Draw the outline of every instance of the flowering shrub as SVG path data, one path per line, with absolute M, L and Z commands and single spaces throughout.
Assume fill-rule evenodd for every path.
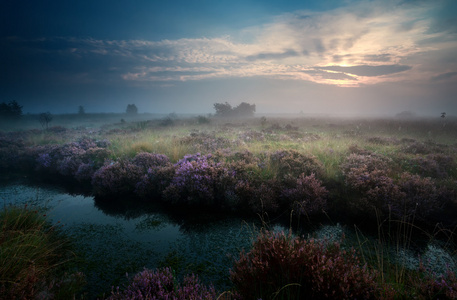
M 141 153 L 134 158 L 133 163 L 143 168 L 147 167 L 146 173 L 137 184 L 135 190 L 136 194 L 144 199 L 154 199 L 159 198 L 164 190 L 171 182 L 175 173 L 175 168 L 169 160 L 167 156 L 159 154 Z
M 377 170 L 368 171 L 368 167 L 360 167 L 358 168 L 353 168 L 345 174 L 345 183 L 350 187 L 352 191 L 358 193 L 348 204 L 352 211 L 359 213 L 373 213 L 375 208 L 380 211 L 388 212 L 390 203 L 399 203 L 405 196 L 399 187 L 395 184 L 393 179 L 385 175 L 385 171 Z
M 0 170 L 4 170 L 13 168 L 19 157 L 19 151 L 24 148 L 24 142 L 20 139 L 16 139 L 5 137 L 0 137 Z
M 248 253 L 242 252 L 230 273 L 231 280 L 241 299 L 268 299 L 278 297 L 288 299 L 300 299 L 304 298 L 315 299 L 375 299 L 378 290 L 375 280 L 375 273 L 371 271 L 365 266 L 361 266 L 359 260 L 356 256 L 354 250 L 346 251 L 341 249 L 338 243 L 327 244 L 314 240 L 305 240 L 280 233 L 263 232 L 254 243 L 252 250 Z
M 144 152 L 140 152 L 142 153 L 138 153 L 132 160 L 132 163 L 140 167 L 146 171 L 147 170 L 151 168 L 165 167 L 166 166 L 170 165 L 171 163 L 169 159 L 166 155 L 160 154 L 156 154 Z
M 279 190 L 278 182 L 273 179 L 265 182 L 249 180 L 238 180 L 235 186 L 235 190 L 234 190 L 238 200 L 238 204 L 243 208 L 256 213 L 267 212 L 274 212 L 278 210 L 279 206 L 278 200 Z
M 277 174 L 278 178 L 282 179 L 288 176 L 296 178 L 303 173 L 307 176 L 312 174 L 315 174 L 318 178 L 322 176 L 324 172 L 323 166 L 321 162 L 317 160 L 317 158 L 313 156 L 308 156 L 301 153 L 295 150 L 280 150 L 275 152 L 270 155 L 270 162 L 273 167 L 277 169 Z
M 226 148 L 240 143 L 237 141 L 231 141 L 225 138 L 221 137 L 217 137 L 213 134 L 201 133 L 195 132 L 190 134 L 190 136 L 184 137 L 179 140 L 179 142 L 185 145 L 191 145 L 195 151 L 212 152 L 216 151 L 219 149 Z
M 349 204 L 353 210 L 364 213 L 373 211 L 373 207 L 386 214 L 390 213 L 397 218 L 402 218 L 406 216 L 413 216 L 425 221 L 427 217 L 440 210 L 444 206 L 446 199 L 446 191 L 442 189 L 438 189 L 433 181 L 429 178 L 423 178 L 418 175 L 412 175 L 408 173 L 403 173 L 398 182 L 387 176 L 388 166 L 384 160 L 377 157 L 351 154 L 342 168 L 345 175 L 345 183 L 350 187 L 351 191 L 356 192 L 357 196 L 352 199 Z
M 96 197 L 117 197 L 130 194 L 134 192 L 136 184 L 141 180 L 144 174 L 142 168 L 125 160 L 122 160 L 108 164 L 102 167 L 93 174 L 92 181 L 93 191 Z
M 424 142 L 426 143 L 416 141 L 412 143 L 405 146 L 402 150 L 404 153 L 417 154 L 425 154 L 438 153 L 442 153 L 443 151 L 447 146 L 445 145 L 441 145 L 431 142 Z
M 112 291 L 112 295 L 107 299 L 114 300 L 118 299 L 127 300 L 146 299 L 151 300 L 155 299 L 159 300 L 164 299 L 172 299 L 176 300 L 195 299 L 195 300 L 206 299 L 211 300 L 217 297 L 215 290 L 212 286 L 208 287 L 202 285 L 198 277 L 193 274 L 184 278 L 182 285 L 178 282 L 169 268 L 166 268 L 154 271 L 146 269 L 136 275 L 128 286 L 122 292 L 118 287 L 116 291 Z
M 402 198 L 398 199 L 399 201 L 391 203 L 392 211 L 393 214 L 398 216 L 409 215 L 414 215 L 417 219 L 425 220 L 434 213 L 442 209 L 445 203 L 445 198 L 441 196 L 444 195 L 445 191 L 437 188 L 435 184 L 431 178 L 423 178 L 418 175 L 412 175 L 408 173 L 403 173 L 399 181 L 400 190 L 406 195 Z
M 219 205 L 223 204 L 223 196 L 227 186 L 234 178 L 235 174 L 227 169 L 223 163 L 215 162 L 212 159 L 212 155 L 203 156 L 199 153 L 192 155 L 187 155 L 175 164 L 176 170 L 175 175 L 170 185 L 165 189 L 163 194 L 165 199 L 174 203 L 214 205 L 217 201 Z
M 281 192 L 281 197 L 284 201 L 301 214 L 308 215 L 319 213 L 326 208 L 327 204 L 326 197 L 327 199 L 328 192 L 326 188 L 322 186 L 322 182 L 320 180 L 316 179 L 314 173 L 306 177 L 302 173 L 296 181 L 296 187 L 286 189 Z
M 413 158 L 407 160 L 406 158 L 407 164 L 406 168 L 413 173 L 418 174 L 422 176 L 427 176 L 435 178 L 443 178 L 447 177 L 452 170 L 456 168 L 456 165 L 453 158 L 450 156 L 438 153 L 434 154 L 430 154 L 426 156 L 421 155 L 417 155 Z
M 454 272 L 448 269 L 447 269 L 445 273 L 441 275 L 437 275 L 432 272 L 428 270 L 421 264 L 419 268 L 419 281 L 415 278 L 410 282 L 413 286 L 419 293 L 422 297 L 422 299 L 457 299 L 457 278 Z
M 346 158 L 344 163 L 340 166 L 342 170 L 345 175 L 349 174 L 351 172 L 355 172 L 351 169 L 356 169 L 365 170 L 365 172 L 371 172 L 376 170 L 382 172 L 383 174 L 387 174 L 390 168 L 390 164 L 392 161 L 388 158 L 374 154 L 364 154 L 352 153 Z

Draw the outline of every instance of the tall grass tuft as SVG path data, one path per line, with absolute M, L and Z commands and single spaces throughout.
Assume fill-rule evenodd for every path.
M 43 214 L 25 207 L 21 208 L 11 206 L 5 208 L 0 214 L 0 299 L 57 299 L 68 299 L 73 298 L 83 284 L 83 275 L 79 273 L 69 274 L 65 272 L 69 267 L 73 258 L 68 242 L 61 234 L 57 228 L 50 225 Z

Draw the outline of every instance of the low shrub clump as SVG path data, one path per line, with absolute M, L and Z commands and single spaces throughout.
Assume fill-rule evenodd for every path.
M 144 174 L 142 167 L 138 166 L 127 160 L 118 160 L 120 161 L 110 163 L 105 165 L 95 172 L 92 178 L 92 186 L 94 195 L 101 198 L 126 196 L 133 193 L 138 182 L 140 181 Z
M 232 180 L 234 174 L 230 172 L 224 163 L 214 161 L 211 155 L 202 155 L 198 153 L 193 155 L 187 155 L 175 165 L 176 171 L 174 176 L 169 186 L 164 190 L 163 195 L 166 201 L 169 201 L 175 204 L 198 205 L 212 206 L 218 204 L 223 206 L 226 182 Z
M 317 179 L 314 174 L 306 176 L 302 173 L 296 181 L 296 185 L 292 188 L 284 189 L 281 194 L 281 197 L 289 206 L 300 214 L 305 215 L 311 215 L 319 213 L 327 207 L 327 199 L 328 193 L 327 189 L 323 186 L 321 181 Z
M 193 274 L 185 277 L 181 283 L 178 282 L 170 268 L 164 268 L 155 271 L 146 269 L 136 275 L 128 286 L 122 291 L 118 287 L 108 299 L 113 300 L 119 299 L 120 300 L 151 299 L 168 299 L 183 300 L 188 299 L 201 300 L 205 299 L 210 300 L 216 299 L 217 296 L 215 290 L 212 286 L 208 287 L 202 284 L 197 276 Z
M 236 291 L 241 299 L 339 299 L 376 299 L 379 294 L 376 280 L 376 273 L 361 265 L 353 250 L 342 250 L 338 243 L 326 243 L 315 240 L 305 240 L 282 233 L 265 232 L 259 235 L 250 252 L 246 253 L 242 252 L 239 260 L 235 262 L 234 266 L 230 273 L 230 277 Z
M 280 150 L 275 152 L 270 155 L 270 162 L 273 168 L 276 168 L 277 172 L 277 177 L 281 179 L 291 178 L 295 179 L 303 173 L 306 176 L 313 174 L 319 179 L 324 173 L 324 169 L 322 164 L 316 157 L 309 155 L 305 155 L 295 150 Z

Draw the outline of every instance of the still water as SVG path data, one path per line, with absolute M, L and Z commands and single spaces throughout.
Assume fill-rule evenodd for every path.
M 92 197 L 68 194 L 62 189 L 52 186 L 38 186 L 28 185 L 22 182 L 0 184 L 0 205 L 27 205 L 41 209 L 52 223 L 61 225 L 64 232 L 73 238 L 79 259 L 88 282 L 87 292 L 90 298 L 108 294 L 113 286 L 126 284 L 127 273 L 131 276 L 145 268 L 154 268 L 164 266 L 171 266 L 181 275 L 194 272 L 206 283 L 212 282 L 219 291 L 229 287 L 229 270 L 242 249 L 248 249 L 257 236 L 259 223 L 257 219 L 247 220 L 222 215 L 207 217 L 204 212 L 194 216 L 174 215 L 157 207 L 130 207 L 121 203 L 97 204 Z M 276 225 L 275 230 L 284 229 Z
M 223 214 L 207 214 L 203 211 L 184 213 L 175 213 L 163 210 L 156 206 L 132 206 L 127 199 L 126 203 L 98 203 L 91 197 L 69 194 L 64 190 L 55 186 L 39 185 L 32 185 L 22 182 L 9 182 L 0 185 L 0 205 L 7 206 L 11 204 L 32 206 L 42 209 L 52 223 L 61 225 L 64 232 L 73 238 L 78 258 L 79 270 L 85 274 L 88 282 L 86 292 L 90 300 L 110 293 L 112 287 L 126 284 L 127 278 L 144 269 L 170 266 L 175 269 L 178 276 L 196 272 L 205 283 L 213 283 L 219 291 L 230 288 L 229 270 L 242 249 L 248 250 L 257 236 L 260 227 L 265 225 L 259 218 L 243 219 Z M 455 267 L 453 256 L 437 243 L 429 243 L 421 252 L 422 259 L 430 263 L 435 270 L 444 270 L 446 266 Z M 340 240 L 344 233 L 347 239 L 356 239 L 354 233 L 339 225 L 326 225 L 317 227 L 305 234 L 313 237 Z M 401 250 L 401 260 L 413 268 L 418 265 L 417 251 Z M 269 222 L 270 230 L 282 230 L 287 232 L 290 226 Z M 362 243 L 372 243 L 365 236 Z

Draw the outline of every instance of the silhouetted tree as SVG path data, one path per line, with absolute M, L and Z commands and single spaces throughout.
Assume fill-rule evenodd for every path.
M 3 120 L 16 120 L 21 118 L 22 114 L 22 106 L 20 105 L 15 101 L 12 101 L 8 103 L 0 103 L 0 118 Z
M 255 109 L 255 104 L 251 104 L 244 102 L 243 102 L 239 105 L 236 107 L 232 108 L 232 107 L 229 103 L 225 102 L 226 103 L 216 103 L 214 104 L 214 108 L 216 111 L 216 116 L 225 117 L 231 116 L 242 117 L 249 117 L 254 115 Z
M 52 121 L 53 117 L 51 113 L 49 112 L 45 112 L 47 113 L 42 113 L 39 115 L 39 119 L 40 123 L 44 129 L 45 125 L 47 130 L 48 128 L 48 124 Z
M 231 105 L 229 103 L 225 102 L 226 103 L 216 103 L 214 104 L 214 108 L 216 112 L 216 116 L 226 117 L 231 116 L 233 112 L 232 109 Z
M 126 109 L 126 113 L 129 114 L 137 114 L 138 112 L 138 110 L 135 104 L 128 104 Z
M 79 106 L 78 110 L 78 114 L 80 115 L 84 115 L 85 114 L 85 110 L 83 106 Z
M 234 115 L 242 117 L 250 117 L 254 115 L 256 107 L 255 104 L 251 104 L 244 102 L 243 102 L 233 109 L 234 113 Z

